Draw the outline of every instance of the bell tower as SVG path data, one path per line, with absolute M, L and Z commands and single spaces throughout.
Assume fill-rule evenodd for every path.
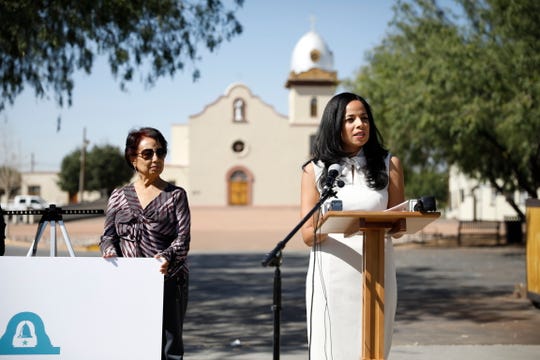
M 338 84 L 337 73 L 334 69 L 333 58 L 333 54 L 319 34 L 315 32 L 313 29 L 300 38 L 293 51 L 291 62 L 291 69 L 285 87 L 289 89 L 289 120 L 291 124 L 314 125 L 318 125 L 324 108 L 329 100 L 335 93 L 336 88 Z

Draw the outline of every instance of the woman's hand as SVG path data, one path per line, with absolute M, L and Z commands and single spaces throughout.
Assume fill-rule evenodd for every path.
M 157 254 L 153 257 L 161 262 L 160 269 L 160 274 L 161 272 L 164 276 L 165 274 L 166 276 L 169 264 L 169 263 L 164 257 L 159 254 Z
M 117 257 L 116 251 L 112 249 L 107 249 L 103 254 L 102 258 L 113 258 Z

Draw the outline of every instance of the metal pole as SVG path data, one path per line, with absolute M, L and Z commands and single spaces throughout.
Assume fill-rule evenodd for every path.
M 78 202 L 81 203 L 83 202 L 83 196 L 85 185 L 85 175 L 86 151 L 86 147 L 88 144 L 88 142 L 86 138 L 86 128 L 83 128 L 83 138 L 81 151 L 80 164 L 79 188 L 79 197 Z

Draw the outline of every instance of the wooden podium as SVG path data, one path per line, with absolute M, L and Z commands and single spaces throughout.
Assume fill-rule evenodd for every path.
M 384 360 L 384 240 L 387 233 L 394 234 L 398 233 L 407 234 L 413 234 L 440 217 L 440 213 L 436 212 L 427 213 L 404 211 L 381 211 L 377 212 L 361 211 L 329 211 L 324 215 L 318 230 L 322 233 L 342 233 L 346 236 L 350 236 L 360 232 L 364 233 L 363 257 L 364 261 L 363 284 L 363 319 L 362 360 Z

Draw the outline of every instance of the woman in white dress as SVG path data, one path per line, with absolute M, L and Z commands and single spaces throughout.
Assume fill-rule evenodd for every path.
M 383 147 L 382 137 L 376 127 L 369 104 L 360 96 L 350 93 L 342 93 L 333 97 L 325 108 L 314 144 L 312 160 L 304 165 L 301 188 L 301 212 L 302 218 L 316 205 L 321 196 L 330 164 L 341 164 L 339 179 L 346 185 L 337 189 L 337 199 L 341 200 L 343 210 L 355 210 L 378 211 L 386 209 L 404 201 L 404 188 L 403 171 L 400 161 Z M 363 243 L 362 234 L 345 238 L 340 234 L 322 234 L 315 231 L 319 212 L 302 226 L 302 236 L 305 243 L 312 248 L 306 283 L 306 301 L 308 338 L 311 360 L 359 360 L 362 355 L 362 301 Z M 391 238 L 387 238 L 385 244 L 385 358 L 388 358 L 392 338 L 393 324 L 397 300 L 397 286 Z

